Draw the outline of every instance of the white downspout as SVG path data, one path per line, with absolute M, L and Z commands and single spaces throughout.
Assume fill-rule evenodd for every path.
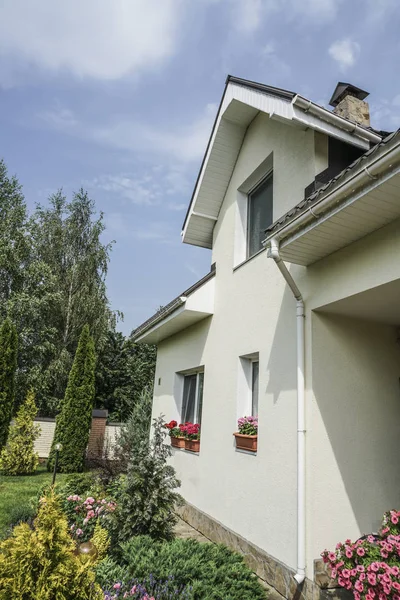
M 285 264 L 280 257 L 279 248 L 279 243 L 276 239 L 272 239 L 268 251 L 268 257 L 273 258 L 278 267 L 290 288 L 296 300 L 297 346 L 297 571 L 294 577 L 299 586 L 304 581 L 306 574 L 306 539 L 305 472 L 305 436 L 306 432 L 305 425 L 305 349 L 304 345 L 305 335 L 305 325 L 304 302 L 300 291 Z

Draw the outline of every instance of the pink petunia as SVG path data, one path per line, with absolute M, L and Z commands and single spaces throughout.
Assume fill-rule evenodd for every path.
M 365 549 L 362 547 L 358 547 L 356 553 L 357 551 L 357 555 L 361 557 L 365 555 Z

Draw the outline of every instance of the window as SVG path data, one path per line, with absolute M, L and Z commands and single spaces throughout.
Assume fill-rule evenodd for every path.
M 252 386 L 251 390 L 252 400 L 252 411 L 251 416 L 258 417 L 258 410 L 259 388 L 259 364 L 258 360 L 251 361 L 252 381 Z
M 247 227 L 247 257 L 249 258 L 262 249 L 262 242 L 265 238 L 265 231 L 273 221 L 273 178 L 271 173 L 267 178 L 252 191 L 248 194 Z
M 184 376 L 181 419 L 182 423 L 189 422 L 201 424 L 201 420 L 203 396 L 204 376 L 204 371 L 190 374 Z
M 237 418 L 248 416 L 258 416 L 259 408 L 259 353 L 255 352 L 250 354 L 244 355 L 239 357 L 238 381 L 237 394 Z

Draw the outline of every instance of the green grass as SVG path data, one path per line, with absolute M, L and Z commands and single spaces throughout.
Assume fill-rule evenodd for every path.
M 45 465 L 40 465 L 37 471 L 34 475 L 24 476 L 0 476 L 0 536 L 10 523 L 10 511 L 18 504 L 27 504 L 31 498 L 35 496 L 41 486 L 52 481 L 52 474 L 48 472 Z M 64 474 L 57 474 L 56 483 L 62 483 L 69 476 Z

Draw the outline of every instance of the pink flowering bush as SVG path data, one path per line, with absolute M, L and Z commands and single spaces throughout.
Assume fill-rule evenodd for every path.
M 335 551 L 325 550 L 321 555 L 324 561 L 330 568 L 332 577 L 337 579 L 339 585 L 353 592 L 355 600 L 400 600 L 400 511 L 392 510 L 384 513 L 382 527 L 378 535 L 368 535 L 354 542 L 347 540 L 343 543 L 337 543 Z
M 116 509 L 116 502 L 104 498 L 100 499 L 96 499 L 90 496 L 83 500 L 80 496 L 75 494 L 67 497 L 64 503 L 64 511 L 67 516 L 72 537 L 80 542 L 85 542 L 92 538 L 95 526 L 98 521 L 104 526 L 109 515 Z
M 245 435 L 258 435 L 258 417 L 246 416 L 238 419 L 238 430 L 240 434 Z

